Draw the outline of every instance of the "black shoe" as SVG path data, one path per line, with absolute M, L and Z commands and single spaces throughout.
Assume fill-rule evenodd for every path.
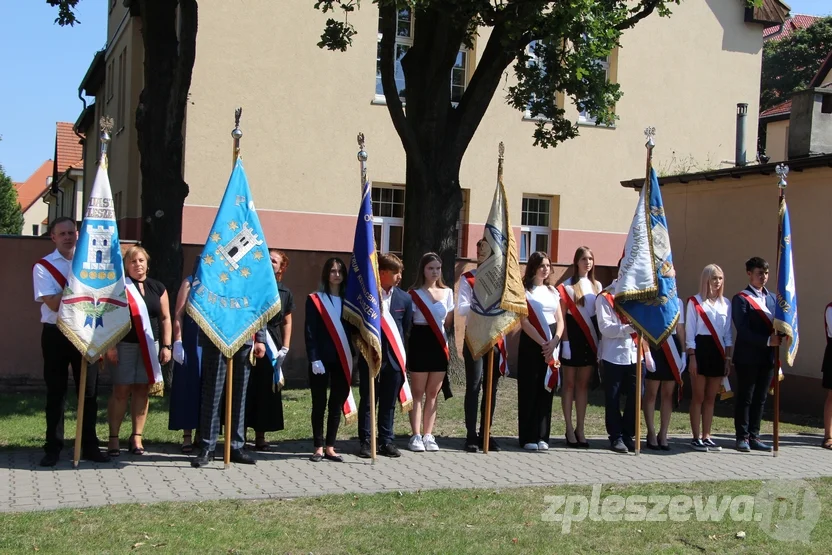
M 625 444 L 623 440 L 619 438 L 613 442 L 611 442 L 611 450 L 618 453 L 628 453 L 629 451 L 628 447 Z
M 578 441 L 572 442 L 568 439 L 568 435 L 565 435 L 565 439 L 567 447 L 568 448 L 579 448 L 580 446 L 579 442 Z
M 367 459 L 372 458 L 371 444 L 367 441 L 362 441 L 358 452 L 358 456 L 362 458 Z M 381 449 L 378 450 L 381 451 Z
M 489 451 L 500 452 L 501 448 L 497 441 L 492 437 L 489 440 Z M 480 449 L 484 449 L 484 444 L 481 437 L 478 444 Z
M 214 452 L 205 449 L 201 449 L 199 453 L 196 457 L 191 460 L 191 466 L 197 468 L 208 465 L 214 458 Z
M 82 452 L 81 458 L 85 460 L 90 462 L 101 463 L 106 463 L 111 461 L 110 457 L 96 448 L 88 451 Z
M 756 438 L 751 438 L 749 441 L 749 445 L 751 450 L 767 452 L 772 452 L 772 447 Z
M 323 459 L 323 454 L 321 453 L 315 453 L 308 459 L 312 462 L 321 462 Z
M 335 455 L 325 454 L 323 459 L 333 462 L 343 463 L 344 461 L 342 457 L 340 455 L 336 454 Z
M 401 457 L 401 453 L 394 443 L 390 442 L 381 446 L 378 451 L 382 455 L 393 458 Z
M 668 444 L 659 444 L 659 448 L 664 451 L 670 451 L 671 449 L 670 445 Z
M 59 459 L 59 453 L 46 453 L 40 461 L 38 466 L 47 467 L 52 467 L 56 465 Z
M 465 449 L 467 452 L 472 453 L 476 453 L 479 451 L 479 447 L 480 443 L 478 440 L 466 440 Z
M 230 454 L 230 461 L 235 463 L 242 464 L 246 464 L 253 465 L 256 463 L 255 459 L 241 449 L 231 449 Z
M 634 452 L 636 451 L 636 447 L 634 442 L 632 438 L 627 437 L 623 437 L 622 440 L 624 444 L 627 448 L 630 451 Z

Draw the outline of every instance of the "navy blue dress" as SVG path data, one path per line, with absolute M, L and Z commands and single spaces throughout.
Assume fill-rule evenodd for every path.
M 169 420 L 168 430 L 189 430 L 198 429 L 199 423 L 202 385 L 201 384 L 201 365 L 202 347 L 198 345 L 199 328 L 195 321 L 186 313 L 183 317 L 182 340 L 185 356 L 185 364 L 174 363 L 173 376 L 170 397 Z

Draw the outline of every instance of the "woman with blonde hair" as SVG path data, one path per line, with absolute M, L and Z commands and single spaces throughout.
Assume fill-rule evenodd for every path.
M 710 435 L 714 409 L 715 397 L 719 393 L 722 382 L 730 373 L 733 344 L 731 325 L 731 304 L 724 296 L 724 274 L 721 268 L 715 264 L 709 264 L 704 268 L 701 276 L 699 293 L 688 300 L 685 319 L 687 330 L 685 341 L 686 351 L 689 356 L 688 368 L 692 384 L 692 397 L 690 407 L 690 419 L 693 437 L 691 443 L 691 448 L 698 451 L 721 451 L 721 447 L 712 440 Z
M 597 364 L 599 338 L 595 304 L 596 296 L 604 289 L 594 276 L 594 255 L 589 247 L 583 246 L 577 249 L 573 258 L 572 277 L 558 287 L 562 314 L 565 315 L 565 330 L 562 339 L 561 359 L 563 376 L 561 392 L 561 401 L 566 427 L 566 442 L 568 447 L 589 448 L 584 431 L 585 416 L 588 400 L 589 383 Z M 573 399 L 576 411 L 576 423 L 573 428 L 572 415 Z
M 446 332 L 453 324 L 454 299 L 452 290 L 444 284 L 442 277 L 442 261 L 438 254 L 430 252 L 423 255 L 420 261 L 416 280 L 409 293 L 413 301 L 413 320 L 408 345 L 408 369 L 410 373 L 413 408 L 410 413 L 412 434 L 408 447 L 413 452 L 439 452 L 439 447 L 432 433 L 435 422 L 437 409 L 437 398 L 448 368 L 450 354 Z M 424 409 L 421 401 L 424 395 Z
M 129 303 L 132 327 L 126 336 L 107 353 L 107 360 L 116 367 L 111 372 L 113 391 L 108 406 L 108 417 L 110 430 L 108 452 L 109 456 L 119 456 L 119 431 L 127 406 L 128 397 L 131 397 L 132 432 L 129 445 L 129 452 L 135 455 L 144 455 L 144 447 L 141 439 L 147 415 L 149 384 L 161 382 L 161 366 L 171 360 L 172 348 L 172 322 L 167 291 L 162 283 L 147 276 L 149 259 L 147 252 L 143 247 L 136 245 L 129 248 L 124 255 L 125 280 Z

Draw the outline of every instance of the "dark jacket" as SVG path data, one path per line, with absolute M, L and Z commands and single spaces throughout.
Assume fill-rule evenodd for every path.
M 733 358 L 734 364 L 745 365 L 762 365 L 774 363 L 774 348 L 767 345 L 771 332 L 770 325 L 742 295 L 736 294 L 732 300 L 732 320 L 737 332 L 734 348 Z M 766 305 L 773 316 L 775 311 L 776 301 L 775 296 L 767 290 L 763 290 L 766 296 Z M 743 290 L 750 295 L 755 296 L 750 286 Z
M 404 345 L 407 346 L 407 337 L 410 331 L 412 324 L 413 304 L 410 295 L 397 287 L 393 287 L 391 299 L 390 310 Z M 400 372 L 402 371 L 390 344 L 387 339 L 383 331 L 381 335 L 382 357 L 382 364 L 381 371 L 387 371 Z M 360 370 L 367 370 L 367 363 L 363 356 L 358 356 L 358 366 Z
M 309 295 L 306 300 L 305 311 L 305 338 L 307 357 L 310 364 L 314 361 L 319 361 L 323 362 L 325 366 L 336 364 L 340 366 L 340 359 L 334 342 L 317 308 Z M 352 353 L 347 353 L 347 356 L 352 356 Z M 326 295 L 324 292 L 319 295 Z

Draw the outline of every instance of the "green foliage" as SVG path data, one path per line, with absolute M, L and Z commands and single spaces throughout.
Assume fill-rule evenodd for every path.
M 373 0 L 380 10 L 382 24 L 394 29 L 398 10 L 409 9 L 415 16 L 417 28 L 412 47 L 402 60 L 409 99 L 418 98 L 427 102 L 451 103 L 446 95 L 431 94 L 428 88 L 441 81 L 423 76 L 439 67 L 450 75 L 458 43 L 473 44 L 480 27 L 491 27 L 491 38 L 477 47 L 483 55 L 455 112 L 464 112 L 469 108 L 484 110 L 495 92 L 493 88 L 495 71 L 500 76 L 512 62 L 517 83 L 508 88 L 507 103 L 524 113 L 527 109 L 538 121 L 534 133 L 535 144 L 549 148 L 577 135 L 577 123 L 569 120 L 557 100 L 559 93 L 572 99 L 594 116 L 598 125 L 612 125 L 616 119 L 614 107 L 623 94 L 618 84 L 607 82 L 605 69 L 598 63 L 618 46 L 622 32 L 654 12 L 661 16 L 670 16 L 670 7 L 682 0 L 572 0 L 568 2 L 552 2 L 537 0 L 494 1 L 488 0 Z M 321 48 L 342 51 L 349 47 L 356 32 L 346 15 L 360 6 L 357 0 L 321 0 L 314 7 L 324 12 L 344 10 L 344 21 L 328 20 L 319 44 Z M 430 28 L 419 28 L 419 20 L 429 21 Z M 382 41 L 381 51 L 394 45 Z M 487 74 L 481 87 L 478 74 Z M 387 98 L 388 104 L 395 106 L 394 99 Z
M 19 204 L 17 192 L 11 179 L 5 172 L 0 164 L 0 234 L 20 235 L 22 231 L 24 223 L 24 219 L 20 203 Z
M 77 5 L 80 0 L 47 0 L 47 3 L 51 6 L 58 7 L 58 16 L 54 22 L 63 27 L 67 25 L 72 26 L 76 23 L 81 23 L 76 17 L 74 11 Z
M 806 88 L 820 67 L 823 61 L 832 50 L 832 16 L 818 20 L 808 28 L 797 30 L 785 39 L 765 43 L 763 53 L 760 107 L 764 110 L 784 101 L 793 93 Z

